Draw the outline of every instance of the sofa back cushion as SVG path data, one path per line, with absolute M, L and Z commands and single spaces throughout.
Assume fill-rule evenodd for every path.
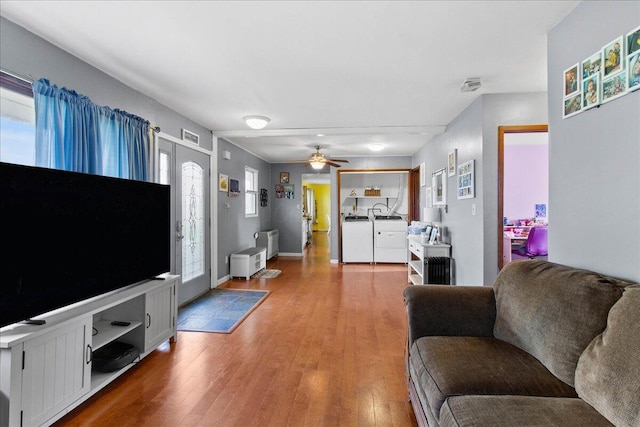
M 640 426 L 640 284 L 626 288 L 622 297 L 612 308 L 609 314 L 605 331 L 594 339 L 581 356 L 577 365 L 575 384 L 578 395 L 597 410 L 616 426 Z
M 567 384 L 574 386 L 575 368 L 581 354 L 594 337 L 604 330 L 609 310 L 622 295 L 623 290 L 629 283 L 590 272 L 544 261 L 531 260 L 513 262 L 504 267 L 498 276 L 494 285 L 496 301 L 496 321 L 494 327 L 494 336 L 508 342 L 526 351 L 535 357 L 552 373 Z

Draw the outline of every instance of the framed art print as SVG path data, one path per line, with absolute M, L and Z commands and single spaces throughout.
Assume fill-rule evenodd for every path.
M 223 174 L 219 174 L 219 191 L 226 192 L 228 191 L 228 176 Z
M 564 96 L 566 97 L 570 96 L 579 92 L 580 88 L 579 76 L 578 72 L 579 68 L 579 64 L 575 64 L 564 72 Z
M 640 52 L 640 25 L 638 27 L 630 31 L 627 35 L 627 54 L 630 55 L 634 54 L 636 52 Z
M 235 179 L 230 179 L 229 182 L 229 190 L 228 195 L 231 197 L 240 196 L 239 181 Z
M 627 79 L 626 72 L 621 72 L 609 78 L 603 79 L 602 86 L 602 102 L 605 103 L 625 94 L 627 86 L 626 88 Z
M 454 150 L 448 153 L 448 163 L 447 172 L 449 177 L 455 176 L 456 172 L 456 163 L 457 151 L 455 148 Z
M 628 90 L 631 91 L 640 89 L 640 49 L 633 54 L 628 57 Z
M 582 76 L 583 80 L 588 78 L 594 75 L 599 75 L 601 69 L 602 61 L 601 50 L 582 62 Z
M 432 188 L 433 202 L 433 206 L 442 206 L 446 205 L 446 188 L 445 167 L 432 174 Z
M 462 164 L 458 166 L 458 175 L 457 198 L 462 199 L 475 198 L 474 173 L 474 160 L 471 160 Z
M 604 84 L 604 79 L 623 70 L 625 63 L 623 56 L 624 54 L 624 37 L 620 36 L 605 46 L 602 51 L 604 64 L 603 71 L 603 86 Z
M 585 110 L 596 106 L 600 104 L 600 74 L 595 74 L 583 80 L 583 110 Z
M 578 93 L 575 95 L 571 96 L 564 99 L 563 104 L 563 117 L 566 118 L 570 117 L 581 112 L 582 106 L 582 93 Z

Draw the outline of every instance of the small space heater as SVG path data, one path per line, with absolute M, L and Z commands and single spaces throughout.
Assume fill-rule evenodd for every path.
M 451 258 L 447 257 L 429 257 L 424 259 L 424 274 L 426 279 L 426 283 L 431 284 L 437 284 L 450 285 L 450 266 Z

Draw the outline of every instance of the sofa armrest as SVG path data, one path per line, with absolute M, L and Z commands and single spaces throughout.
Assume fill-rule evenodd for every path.
M 408 318 L 408 343 L 410 347 L 415 340 L 424 336 L 460 336 L 493 337 L 493 331 L 496 315 L 496 307 L 493 287 L 465 286 L 422 285 L 410 285 L 404 291 L 404 295 Z

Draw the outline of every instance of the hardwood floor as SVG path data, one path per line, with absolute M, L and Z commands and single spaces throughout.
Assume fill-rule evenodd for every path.
M 330 265 L 327 233 L 313 232 L 314 237 L 303 258 L 280 257 L 268 262 L 267 268 L 281 269 L 282 273 L 275 279 L 230 280 L 221 287 L 241 289 L 267 289 L 273 292 L 232 334 L 179 332 L 177 344 L 165 344 L 120 378 L 58 422 L 57 426 L 352 426 L 417 426 L 408 398 L 404 377 L 404 353 L 406 322 L 402 291 L 407 284 L 406 265 Z

